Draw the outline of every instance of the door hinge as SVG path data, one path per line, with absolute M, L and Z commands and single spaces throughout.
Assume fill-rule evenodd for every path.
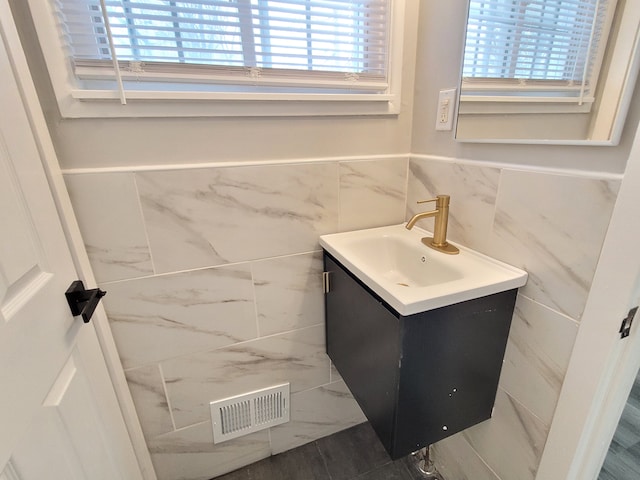
M 622 322 L 619 332 L 621 334 L 621 338 L 625 338 L 629 336 L 631 328 L 632 323 L 635 315 L 638 309 L 638 305 L 629 311 L 627 316 Z
M 322 277 L 323 291 L 325 294 L 330 292 L 330 272 L 323 272 Z

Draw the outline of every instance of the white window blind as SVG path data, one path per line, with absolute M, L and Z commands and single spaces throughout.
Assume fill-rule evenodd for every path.
M 388 87 L 390 0 L 279 0 L 195 0 L 188 2 L 169 0 L 55 0 L 76 76 L 87 80 L 119 79 L 129 83 L 154 81 L 217 84 L 229 89 L 239 85 L 305 90 L 312 89 L 382 92 Z
M 595 87 L 611 18 L 611 12 L 615 5 L 615 0 L 489 0 L 470 2 L 463 66 L 463 91 L 476 93 L 487 92 L 499 96 L 526 95 L 532 97 L 555 97 L 580 103 L 594 94 Z

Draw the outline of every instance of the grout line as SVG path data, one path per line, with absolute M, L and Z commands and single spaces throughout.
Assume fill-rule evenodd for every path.
M 480 461 L 484 464 L 491 473 L 495 476 L 496 480 L 501 480 L 501 478 L 495 471 L 484 459 L 477 451 L 474 447 L 467 439 L 463 433 L 462 437 L 469 447 Z
M 159 438 L 165 436 L 170 435 L 174 433 L 183 431 L 197 426 L 207 424 L 211 427 L 211 420 L 204 420 L 206 421 L 201 421 L 191 424 L 187 425 L 177 428 L 172 432 L 169 432 L 158 435 L 152 438 Z
M 404 471 L 407 473 L 408 477 L 408 478 L 412 478 L 414 475 L 414 473 L 411 467 L 408 463 L 404 463 L 403 468 L 404 466 Z M 444 478 L 441 473 L 441 478 Z M 445 479 L 443 480 L 447 480 L 449 479 Z
M 157 274 L 157 272 L 151 248 L 151 244 L 143 209 L 142 210 L 142 205 L 139 188 L 137 182 L 136 174 L 132 174 L 134 187 L 136 196 L 136 200 L 138 212 L 140 216 L 149 254 L 153 275 Z
M 553 308 L 522 293 L 518 292 L 518 296 L 523 298 L 533 303 L 546 310 L 553 312 L 553 313 L 562 317 L 578 326 L 580 325 L 580 321 L 573 318 L 564 313 L 558 311 Z
M 503 175 L 503 170 L 501 169 L 498 174 L 498 181 L 495 190 L 492 213 L 490 221 L 490 227 L 486 241 L 490 243 L 494 242 L 496 237 L 498 236 L 496 232 L 496 219 L 499 209 L 499 205 L 501 194 L 504 195 L 504 189 L 501 188 L 504 182 Z
M 253 298 L 253 306 L 254 316 L 256 328 L 256 332 L 257 338 L 261 338 L 260 331 L 259 313 L 258 310 L 256 289 L 256 285 L 254 273 L 254 263 L 256 262 L 251 262 L 250 267 L 251 282 L 251 286 Z
M 327 473 L 329 480 L 332 480 L 333 478 L 329 469 L 327 460 L 324 454 L 318 444 L 318 440 L 316 440 L 313 442 L 323 462 L 324 468 Z
M 175 275 L 221 268 L 241 266 L 258 262 L 274 260 L 306 255 L 321 253 L 324 251 L 320 248 L 314 250 L 261 258 L 247 260 L 217 265 L 212 265 L 181 270 L 177 270 L 168 272 L 155 273 L 151 275 L 147 275 L 117 280 L 113 280 L 106 282 L 101 282 L 101 285 L 106 285 L 138 280 Z
M 552 425 L 544 421 L 537 415 L 530 410 L 516 395 L 512 393 L 506 388 L 504 384 L 500 383 L 497 389 L 501 390 L 506 395 L 513 401 L 517 403 L 528 413 L 535 419 L 541 423 L 548 431 Z M 553 415 L 552 420 L 553 422 Z M 495 403 L 494 406 L 495 409 Z
M 341 166 L 341 162 L 336 162 L 336 176 L 338 188 L 337 215 L 337 231 L 342 233 L 343 229 L 343 225 L 344 221 L 343 217 L 342 198 L 342 183 Z
M 548 431 L 550 428 L 550 423 L 549 425 L 544 421 L 540 417 L 534 413 L 521 401 L 517 397 L 510 393 L 505 389 L 503 385 L 499 385 L 497 390 L 502 390 L 511 400 L 519 405 L 523 409 L 532 416 L 532 417 L 546 428 L 547 428 L 547 437 L 548 435 Z M 495 409 L 495 402 L 494 407 Z M 555 411 L 554 414 L 555 417 Z
M 339 383 L 344 383 L 344 380 L 338 380 L 332 381 L 330 380 L 329 382 L 318 385 L 301 390 L 294 392 L 291 393 L 291 396 L 297 395 L 315 390 L 322 388 L 328 387 Z
M 406 159 L 405 179 L 404 202 L 404 209 L 402 213 L 402 221 L 403 223 L 407 221 L 408 205 L 409 182 L 410 174 L 410 168 L 411 158 Z
M 157 365 L 160 373 L 163 390 L 165 395 L 170 416 L 173 428 L 173 432 L 177 430 L 170 399 L 169 397 L 164 374 L 162 366 L 159 362 Z

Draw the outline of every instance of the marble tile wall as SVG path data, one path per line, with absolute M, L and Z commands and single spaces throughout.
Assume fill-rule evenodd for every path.
M 399 223 L 418 211 L 417 201 L 447 192 L 452 198 L 448 238 L 529 271 L 529 281 L 518 296 L 493 418 L 435 445 L 436 458 L 444 472 L 461 479 L 534 480 L 617 191 L 617 180 L 537 171 L 526 171 L 422 157 L 402 158 L 135 172 L 70 174 L 65 177 L 96 277 L 108 294 L 105 305 L 147 441 L 161 480 L 208 478 L 351 426 L 365 419 L 324 352 L 323 301 L 320 282 L 321 258 L 316 238 L 324 233 Z M 211 441 L 208 401 L 284 381 L 292 382 L 292 422 L 217 446 Z M 420 225 L 429 230 L 430 219 Z
M 103 300 L 159 480 L 208 479 L 268 456 L 350 427 L 366 420 L 325 353 L 323 299 L 321 288 L 322 260 L 317 238 L 320 234 L 399 223 L 404 221 L 408 162 L 407 158 L 380 158 L 365 160 L 131 172 L 67 174 L 65 178 L 97 280 L 109 294 Z M 217 445 L 213 445 L 208 402 L 287 381 L 291 383 L 291 423 Z
M 520 290 L 507 347 L 493 418 L 434 445 L 436 462 L 444 473 L 455 479 L 531 480 L 535 477 L 564 377 L 619 186 L 618 180 L 547 172 L 494 167 L 420 156 L 410 159 L 407 195 L 407 218 L 418 211 L 417 200 L 432 198 L 438 194 L 451 194 L 449 239 L 526 270 L 530 273 L 527 285 Z M 433 228 L 427 219 L 421 227 Z

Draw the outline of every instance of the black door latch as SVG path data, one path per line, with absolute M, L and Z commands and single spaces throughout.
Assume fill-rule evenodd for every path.
M 75 280 L 70 286 L 65 293 L 66 298 L 72 314 L 74 317 L 80 315 L 82 316 L 84 323 L 88 323 L 90 320 L 101 298 L 106 295 L 107 292 L 98 288 L 86 290 L 82 281 L 80 280 Z
M 633 307 L 629 312 L 627 317 L 623 321 L 619 333 L 621 334 L 621 338 L 625 338 L 629 336 L 631 328 L 632 323 L 635 315 L 639 307 Z

